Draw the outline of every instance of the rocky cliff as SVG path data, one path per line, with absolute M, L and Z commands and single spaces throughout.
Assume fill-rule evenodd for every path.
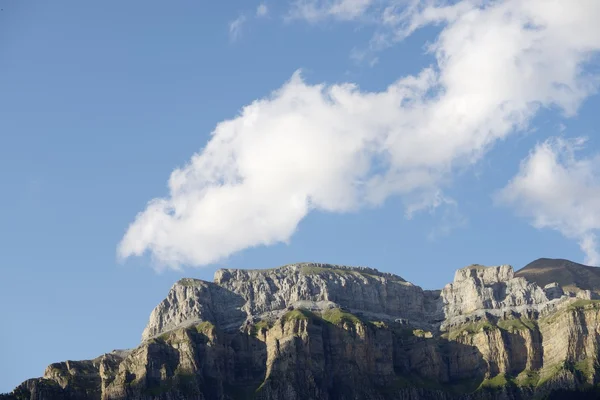
M 49 365 L 42 378 L 27 380 L 4 399 L 95 399 L 99 400 L 120 399 L 328 399 L 508 399 L 582 397 L 596 398 L 600 377 L 600 301 L 595 300 L 590 289 L 568 292 L 558 283 L 539 284 L 517 274 L 507 265 L 492 267 L 473 265 L 456 271 L 454 281 L 438 291 L 425 291 L 397 276 L 368 268 L 355 268 L 312 263 L 291 265 L 269 270 L 218 270 L 212 282 L 184 278 L 174 285 L 165 299 L 153 310 L 138 348 L 109 353 L 89 361 L 68 361 Z

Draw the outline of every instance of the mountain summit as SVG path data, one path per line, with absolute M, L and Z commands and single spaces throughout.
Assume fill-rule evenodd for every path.
M 540 258 L 530 263 L 517 272 L 514 276 L 520 276 L 543 287 L 554 282 L 558 283 L 565 291 L 570 291 L 577 293 L 583 290 L 588 290 L 600 295 L 600 268 L 596 267 L 579 264 L 565 259 L 558 259 Z

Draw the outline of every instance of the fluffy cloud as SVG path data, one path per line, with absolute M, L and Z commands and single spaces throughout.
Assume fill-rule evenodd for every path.
M 265 3 L 261 3 L 257 8 L 256 12 L 256 16 L 259 17 L 263 17 L 267 15 L 268 13 L 268 8 L 266 4 Z
M 540 107 L 554 106 L 569 116 L 595 88 L 581 68 L 591 54 L 600 48 L 600 4 L 597 0 L 565 2 L 506 0 L 483 5 L 470 1 L 408 9 L 402 29 L 408 32 L 430 23 L 445 24 L 431 48 L 437 62 L 414 76 L 401 77 L 382 92 L 367 92 L 352 84 L 331 85 L 306 83 L 299 72 L 271 95 L 244 107 L 239 116 L 217 125 L 207 146 L 192 157 L 188 165 L 173 172 L 169 182 L 169 196 L 152 200 L 129 227 L 118 249 L 121 258 L 148 252 L 163 266 L 203 265 L 215 262 L 245 248 L 289 241 L 300 221 L 311 211 L 348 212 L 379 204 L 394 194 L 406 203 L 408 212 L 431 207 L 439 198 L 440 189 L 451 180 L 452 171 L 476 163 L 495 142 L 526 126 Z
M 548 228 L 557 230 L 567 237 L 577 239 L 581 248 L 586 255 L 586 262 L 595 265 L 600 265 L 600 259 L 595 232 L 600 228 L 600 175 L 600 155 L 577 159 L 574 154 L 583 144 L 583 139 L 569 140 L 555 138 L 538 145 L 522 163 L 519 172 L 499 194 L 498 200 L 505 204 L 514 206 L 520 214 L 530 219 L 533 226 L 537 228 Z
M 246 22 L 246 18 L 243 14 L 237 18 L 229 23 L 229 32 L 230 40 L 232 41 L 236 41 L 240 36 L 242 32 L 242 28 L 245 22 Z
M 360 16 L 364 15 L 374 2 L 373 0 L 294 0 L 287 18 L 292 19 L 302 19 L 311 22 L 317 22 L 327 18 L 332 18 L 340 20 L 353 20 Z

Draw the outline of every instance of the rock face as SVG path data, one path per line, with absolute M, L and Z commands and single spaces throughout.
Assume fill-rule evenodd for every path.
M 241 296 L 214 283 L 185 278 L 179 281 L 173 286 L 168 295 L 151 313 L 149 322 L 142 335 L 143 341 L 179 326 L 187 325 L 203 321 L 209 321 L 214 324 L 224 327 L 238 327 L 245 318 L 245 313 L 240 310 L 245 302 Z
M 474 265 L 456 271 L 454 281 L 439 291 L 425 291 L 397 276 L 372 269 L 316 264 L 295 264 L 269 270 L 218 270 L 213 283 L 184 278 L 174 285 L 165 299 L 153 310 L 139 346 L 132 350 L 112 352 L 89 361 L 68 361 L 49 365 L 42 378 L 27 380 L 11 393 L 0 398 L 41 400 L 66 399 L 165 399 L 298 399 L 331 400 L 344 399 L 521 399 L 550 396 L 594 395 L 600 380 L 600 301 L 594 299 L 595 291 L 590 289 L 569 297 L 559 284 L 545 284 L 543 288 L 514 272 L 511 266 L 486 267 Z
M 515 277 L 512 266 L 504 265 L 496 267 L 486 267 L 479 265 L 472 265 L 456 271 L 453 283 L 446 285 L 441 294 L 444 303 L 445 325 L 464 321 L 463 316 L 473 314 L 483 315 L 488 314 L 500 316 L 509 311 L 529 312 L 534 311 L 539 311 L 543 308 L 549 306 L 549 299 L 543 289 L 521 277 Z

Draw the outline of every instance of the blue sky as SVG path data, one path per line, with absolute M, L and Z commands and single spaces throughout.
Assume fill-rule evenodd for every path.
M 185 276 L 211 280 L 216 268 L 267 268 L 303 260 L 368 266 L 397 274 L 425 288 L 439 288 L 452 280 L 455 269 L 470 264 L 512 264 L 516 269 L 539 257 L 558 257 L 598 264 L 595 232 L 600 228 L 598 115 L 600 101 L 597 96 L 600 5 L 594 0 L 542 7 L 543 0 L 483 2 L 404 2 L 404 7 L 392 7 L 392 1 L 347 0 L 291 2 L 107 1 L 97 2 L 0 0 L 0 177 L 3 189 L 0 199 L 0 319 L 0 392 L 8 391 L 25 379 L 42 375 L 46 365 L 61 360 L 92 358 L 115 348 L 136 347 L 150 312 L 177 279 Z

